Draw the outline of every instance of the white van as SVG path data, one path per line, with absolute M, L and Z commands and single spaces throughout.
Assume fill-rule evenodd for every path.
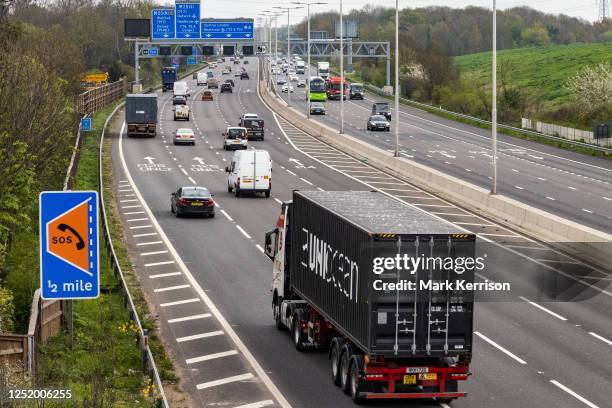
M 229 173 L 228 180 L 228 192 L 233 192 L 237 198 L 243 193 L 250 192 L 263 192 L 266 197 L 270 197 L 271 189 L 271 178 L 272 164 L 270 154 L 265 150 L 240 150 L 235 152 L 230 165 L 224 169 Z
M 197 86 L 206 86 L 207 84 L 208 76 L 207 74 L 203 72 L 199 72 L 197 75 Z
M 187 97 L 191 96 L 190 95 L 190 91 L 188 87 L 187 86 L 187 82 L 181 81 L 177 82 L 174 82 L 173 89 L 174 96 L 178 96 L 179 95 Z

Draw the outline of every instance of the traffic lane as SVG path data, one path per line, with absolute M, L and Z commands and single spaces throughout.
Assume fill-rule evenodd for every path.
M 606 181 L 590 180 L 575 174 L 575 188 L 568 181 L 568 173 L 551 170 L 544 173 L 541 167 L 525 166 L 524 159 L 509 155 L 514 160 L 520 160 L 513 164 L 500 161 L 498 183 L 498 191 L 545 210 L 551 210 L 560 216 L 573 220 L 603 231 L 611 230 L 612 216 L 609 203 L 612 199 L 606 187 L 610 185 Z M 412 143 L 402 142 L 401 149 L 403 155 L 429 166 L 485 188 L 491 187 L 490 165 L 484 160 L 480 160 L 477 156 L 490 156 L 486 150 L 459 152 L 455 149 L 441 150 L 430 144 L 440 145 L 444 140 L 429 140 L 408 134 Z M 388 150 L 393 150 L 395 145 L 388 132 L 368 132 L 361 128 L 353 126 L 357 137 L 378 147 Z M 321 116 L 315 118 L 333 127 L 337 127 L 338 116 L 334 109 L 339 109 L 339 101 L 331 101 L 326 104 L 331 113 L 330 117 Z M 305 107 L 305 101 L 301 97 L 291 99 L 294 105 L 301 104 Z M 535 188 L 531 188 L 531 181 L 548 181 Z M 461 163 L 454 163 L 458 156 Z M 347 127 L 351 127 L 350 121 L 346 121 Z M 530 196 L 527 192 L 533 192 L 536 196 Z M 282 96 L 287 100 L 286 94 Z

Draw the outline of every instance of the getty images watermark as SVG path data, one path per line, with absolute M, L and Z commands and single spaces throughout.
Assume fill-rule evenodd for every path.
M 391 274 L 395 278 L 402 275 L 412 275 L 414 280 L 404 279 L 397 279 L 393 281 L 378 279 L 372 281 L 373 288 L 378 291 L 413 291 L 417 290 L 430 291 L 510 291 L 512 286 L 508 282 L 500 283 L 486 279 L 482 282 L 473 282 L 472 278 L 474 273 L 484 270 L 486 254 L 480 257 L 444 257 L 422 256 L 416 257 L 405 254 L 397 254 L 392 257 L 377 257 L 373 259 L 373 273 L 378 276 Z M 467 272 L 470 277 L 469 280 L 461 277 Z M 446 279 L 438 279 L 443 275 L 445 275 Z M 450 276 L 452 271 L 457 277 Z

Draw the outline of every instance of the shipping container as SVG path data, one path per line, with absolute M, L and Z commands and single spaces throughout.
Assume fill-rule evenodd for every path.
M 157 94 L 126 94 L 125 115 L 128 135 L 138 135 L 155 136 L 158 112 Z

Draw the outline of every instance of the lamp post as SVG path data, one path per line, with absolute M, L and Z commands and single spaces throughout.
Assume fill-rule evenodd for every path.
M 344 35 L 343 18 L 343 4 L 342 0 L 340 0 L 340 111 L 341 117 L 340 134 L 344 134 L 344 58 L 343 39 Z
M 310 73 L 309 75 L 311 64 L 311 43 L 310 10 L 310 5 L 323 5 L 328 4 L 323 2 L 293 2 L 293 4 L 300 5 L 306 5 L 307 9 L 307 63 L 306 74 L 308 79 L 307 84 L 308 88 L 310 85 Z M 306 104 L 307 115 L 310 119 L 310 108 L 309 103 Z M 307 88 L 306 95 L 306 100 L 309 101 L 309 91 Z
M 290 11 L 300 9 L 304 7 L 284 7 L 276 6 L 274 8 L 286 11 L 287 13 L 287 53 L 288 65 L 291 61 L 290 56 Z M 288 96 L 288 107 L 292 106 L 291 105 L 291 83 L 289 80 L 289 70 L 287 70 L 286 76 L 287 82 L 288 92 L 287 90 Z
M 399 0 L 396 0 L 395 21 L 395 63 L 394 67 L 395 73 L 395 92 L 394 99 L 395 118 L 396 122 L 394 127 L 395 139 L 395 149 L 394 156 L 399 158 L 399 94 L 400 90 L 399 79 Z
M 492 144 L 493 158 L 492 162 L 493 166 L 493 177 L 491 191 L 490 193 L 493 195 L 497 194 L 497 71 L 497 57 L 496 30 L 496 0 L 493 0 L 493 16 L 492 29 L 493 33 L 492 44 L 493 49 L 492 54 Z

